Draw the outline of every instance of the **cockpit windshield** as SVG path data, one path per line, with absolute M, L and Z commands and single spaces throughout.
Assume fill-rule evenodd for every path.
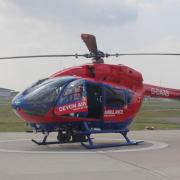
M 35 115 L 43 115 L 45 114 L 52 108 L 60 94 L 62 89 L 69 83 L 72 81 L 76 80 L 76 78 L 72 76 L 66 76 L 64 77 L 59 77 L 50 79 L 42 80 L 44 81 L 39 81 L 26 90 L 22 93 L 24 101 L 24 105 L 23 108 L 28 114 Z
M 42 84 L 44 81 L 48 80 L 48 78 L 44 78 L 44 79 L 39 80 L 35 83 L 34 83 L 23 92 L 23 95 L 25 95 L 31 92 L 35 89 L 39 87 L 38 86 Z
M 71 76 L 67 76 L 65 77 L 61 77 L 50 79 L 44 80 L 43 82 L 39 83 L 34 86 L 32 86 L 28 91 L 28 88 L 25 92 L 25 98 L 24 98 L 27 102 L 37 104 L 50 103 L 54 102 L 57 97 L 65 84 L 68 82 L 70 82 L 75 79 L 75 78 Z

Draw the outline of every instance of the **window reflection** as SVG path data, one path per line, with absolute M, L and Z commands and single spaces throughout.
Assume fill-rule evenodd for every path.
M 125 106 L 125 105 L 130 103 L 132 99 L 132 96 L 130 92 L 126 90 L 113 88 L 107 88 L 106 86 L 105 90 L 106 104 L 106 105 L 111 106 L 116 106 L 121 107 Z
M 25 99 L 29 102 L 38 103 L 50 103 L 54 102 L 54 101 L 60 92 L 60 91 L 65 84 L 69 81 L 73 80 L 75 78 L 69 77 L 63 77 L 59 78 L 56 78 L 50 79 L 37 86 L 37 87 L 33 89 L 35 90 L 25 96 Z
M 26 112 L 27 112 L 30 114 L 42 115 L 48 112 L 50 108 L 52 108 L 60 94 L 60 93 L 65 85 L 70 82 L 74 80 L 75 80 L 75 78 L 71 76 L 68 76 L 64 77 L 60 77 L 46 80 L 40 84 L 37 85 L 33 87 L 33 91 L 32 88 L 32 87 L 28 90 L 27 88 L 26 94 L 27 92 L 29 93 L 24 96 L 25 103 L 28 105 L 25 108 Z
M 72 102 L 81 100 L 83 95 L 83 88 L 84 88 L 82 83 L 78 81 L 75 81 L 69 84 L 65 90 L 65 91 L 60 100 L 60 104 L 66 104 Z

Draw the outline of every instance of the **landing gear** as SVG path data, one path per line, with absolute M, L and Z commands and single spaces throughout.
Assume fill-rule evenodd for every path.
M 80 134 L 74 134 L 72 137 L 72 141 L 75 142 L 87 142 L 88 141 L 86 135 Z
M 73 143 L 82 142 L 87 142 L 87 140 L 86 135 L 82 134 L 79 134 L 77 130 L 77 133 L 76 131 L 74 132 L 70 130 L 60 130 L 58 131 L 57 140 L 59 141 L 47 142 L 47 137 L 48 139 L 49 134 L 48 132 L 44 133 L 44 137 L 42 141 L 43 142 L 39 142 L 33 139 L 31 140 L 35 143 L 39 145 L 43 145 L 56 144 Z
M 128 129 L 122 130 L 90 130 L 89 126 L 88 128 L 88 123 L 86 122 L 84 122 L 85 131 L 81 133 L 86 135 L 88 140 L 88 144 L 86 144 L 82 142 L 81 143 L 82 145 L 88 149 L 95 149 L 100 148 L 113 147 L 122 146 L 137 145 L 143 142 L 144 141 L 132 141 L 127 137 L 127 133 L 130 131 Z M 94 144 L 93 139 L 91 137 L 92 134 L 98 134 L 100 133 L 119 133 L 125 138 L 126 142 L 113 144 L 106 144 L 100 145 Z
M 36 140 L 32 139 L 33 142 L 39 145 L 58 144 L 71 143 L 75 143 L 80 142 L 82 145 L 88 149 L 104 148 L 109 147 L 126 146 L 133 145 L 137 145 L 143 142 L 144 141 L 131 141 L 127 136 L 128 131 L 127 129 L 121 130 L 93 130 L 90 128 L 89 127 L 87 122 L 83 122 L 83 126 L 82 130 L 73 130 L 69 128 L 63 129 L 59 129 L 58 133 L 57 138 L 58 141 L 52 142 L 47 142 L 47 140 L 49 133 L 43 133 L 45 134 L 43 139 L 42 142 L 37 142 Z M 94 143 L 92 138 L 91 137 L 92 134 L 99 134 L 101 133 L 118 133 L 122 135 L 126 141 L 126 142 L 119 143 L 113 144 L 104 144 L 98 145 Z M 88 143 L 85 143 L 86 142 Z
M 42 141 L 43 142 L 39 142 L 33 139 L 32 138 L 32 142 L 33 142 L 38 145 L 45 145 L 54 144 L 58 144 L 60 143 L 56 141 L 52 142 L 47 142 L 47 139 L 49 135 L 49 132 L 45 132 L 44 134 L 44 137 Z

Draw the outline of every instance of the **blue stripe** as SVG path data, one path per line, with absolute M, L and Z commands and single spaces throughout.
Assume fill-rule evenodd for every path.
M 97 128 L 103 130 L 123 130 L 128 129 L 129 125 L 132 123 L 133 119 L 131 118 L 128 119 L 122 122 L 118 123 L 112 122 L 108 122 L 108 123 L 101 120 L 94 122 L 88 122 L 89 129 L 90 128 Z M 38 124 L 38 128 L 37 128 L 36 124 L 31 124 L 32 128 L 34 128 L 39 130 L 46 131 L 50 132 L 58 130 L 61 127 L 68 126 L 74 128 L 72 127 L 78 126 L 79 128 L 83 128 L 83 122 L 71 122 L 69 123 L 46 123 Z

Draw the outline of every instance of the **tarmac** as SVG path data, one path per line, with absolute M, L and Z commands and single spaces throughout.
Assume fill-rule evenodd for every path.
M 42 146 L 38 146 L 31 141 L 31 138 L 41 139 L 43 135 L 27 133 L 0 133 L 0 180 L 60 180 L 115 180 L 113 179 L 122 180 L 180 180 L 180 130 L 163 130 L 165 131 L 154 130 L 150 131 L 146 130 L 147 131 L 133 131 L 129 133 L 129 137 L 134 140 L 143 140 L 144 142 L 139 145 L 124 147 L 105 148 L 94 150 L 86 150 L 80 143 L 60 145 L 62 144 Z M 106 134 L 104 135 L 98 135 L 94 136 L 98 144 L 105 143 L 113 143 L 121 141 L 121 136 L 117 134 Z M 50 139 L 56 138 L 56 134 L 52 134 Z

